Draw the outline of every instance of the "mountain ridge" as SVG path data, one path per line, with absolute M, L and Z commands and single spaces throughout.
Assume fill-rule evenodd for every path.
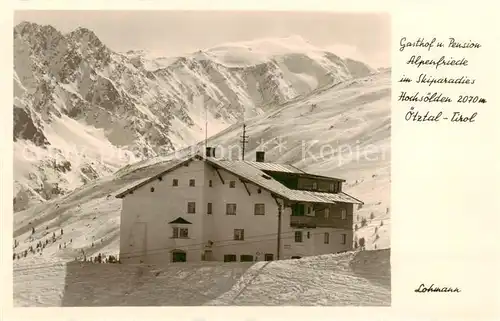
M 92 30 L 82 27 L 64 34 L 52 26 L 26 22 L 22 22 L 14 27 L 14 161 L 14 211 L 23 210 L 34 204 L 63 195 L 95 179 L 112 173 L 130 163 L 171 152 L 199 142 L 205 135 L 205 116 L 209 124 L 209 137 L 242 120 L 258 116 L 286 102 L 333 83 L 338 83 L 374 72 L 368 66 L 345 61 L 330 53 L 320 60 L 301 54 L 289 54 L 250 66 L 226 66 L 218 60 L 228 56 L 196 52 L 186 57 L 179 57 L 169 63 L 164 59 L 150 61 L 138 55 L 118 53 L 107 47 Z M 300 66 L 292 71 L 290 66 Z

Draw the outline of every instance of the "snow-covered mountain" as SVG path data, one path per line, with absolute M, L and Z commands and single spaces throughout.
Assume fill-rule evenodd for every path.
M 357 226 L 356 239 L 364 238 L 367 249 L 380 249 L 390 247 L 390 162 L 391 158 L 390 141 L 391 132 L 390 107 L 391 87 L 390 70 L 368 76 L 344 81 L 337 84 L 326 85 L 309 93 L 273 107 L 273 109 L 246 121 L 249 138 L 247 160 L 254 160 L 257 149 L 266 151 L 266 161 L 289 163 L 310 172 L 329 175 L 346 179 L 345 191 L 366 203 L 356 210 L 354 221 Z M 121 200 L 113 197 L 118 191 L 138 181 L 156 174 L 168 167 L 173 154 L 166 157 L 156 157 L 126 166 L 113 174 L 93 181 L 66 195 L 14 214 L 14 237 L 18 244 L 14 252 L 18 254 L 39 241 L 52 240 L 52 235 L 56 232 L 56 241 L 49 243 L 43 252 L 43 257 L 57 257 L 71 260 L 84 250 L 88 257 L 101 253 L 114 255 L 118 254 Z M 234 124 L 208 140 L 211 146 L 219 145 L 223 148 L 238 145 L 241 132 L 241 124 Z M 60 235 L 60 228 L 64 228 L 64 235 Z M 366 224 L 361 223 L 366 218 Z
M 205 118 L 209 123 L 208 135 L 213 135 L 242 120 L 272 112 L 288 101 L 303 97 L 320 88 L 370 74 L 374 71 L 364 64 L 350 60 L 344 60 L 331 53 L 315 48 L 300 37 L 262 40 L 224 45 L 199 51 L 182 57 L 152 59 L 145 51 L 115 52 L 102 43 L 91 30 L 80 28 L 64 35 L 53 27 L 24 22 L 14 28 L 14 200 L 14 211 L 26 209 L 33 204 L 55 198 L 95 179 L 112 173 L 126 165 L 183 148 L 199 141 L 205 137 Z

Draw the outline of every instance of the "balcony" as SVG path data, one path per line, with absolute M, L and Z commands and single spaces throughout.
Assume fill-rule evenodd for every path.
M 323 217 L 307 216 L 301 215 L 303 216 L 296 216 L 292 215 L 290 218 L 290 227 L 297 228 L 335 228 L 348 229 L 352 229 L 352 225 L 350 225 L 349 221 L 345 220 L 335 219 L 324 219 Z
M 308 216 L 292 216 L 294 215 L 290 216 L 290 226 L 296 228 L 316 228 L 317 224 L 317 220 L 316 217 Z

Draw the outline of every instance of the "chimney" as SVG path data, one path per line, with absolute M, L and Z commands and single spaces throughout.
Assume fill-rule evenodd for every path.
M 264 162 L 265 160 L 265 152 L 263 151 L 257 151 L 256 154 L 256 161 L 259 162 Z
M 206 157 L 215 157 L 215 147 L 206 147 L 206 154 L 205 152 Z

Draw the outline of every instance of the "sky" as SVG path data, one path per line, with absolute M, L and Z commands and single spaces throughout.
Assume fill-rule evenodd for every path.
M 390 66 L 391 23 L 389 14 L 359 13 L 290 12 L 171 11 L 47 11 L 35 10 L 37 11 L 16 11 L 14 15 L 14 24 L 26 21 L 42 24 L 49 24 L 64 33 L 69 32 L 79 27 L 84 27 L 91 30 L 110 48 L 116 51 L 123 52 L 130 50 L 146 50 L 155 55 L 164 56 L 177 56 L 212 47 L 229 42 L 248 41 L 263 38 L 286 37 L 298 35 L 316 46 L 330 51 L 340 56 L 360 60 L 376 68 Z

